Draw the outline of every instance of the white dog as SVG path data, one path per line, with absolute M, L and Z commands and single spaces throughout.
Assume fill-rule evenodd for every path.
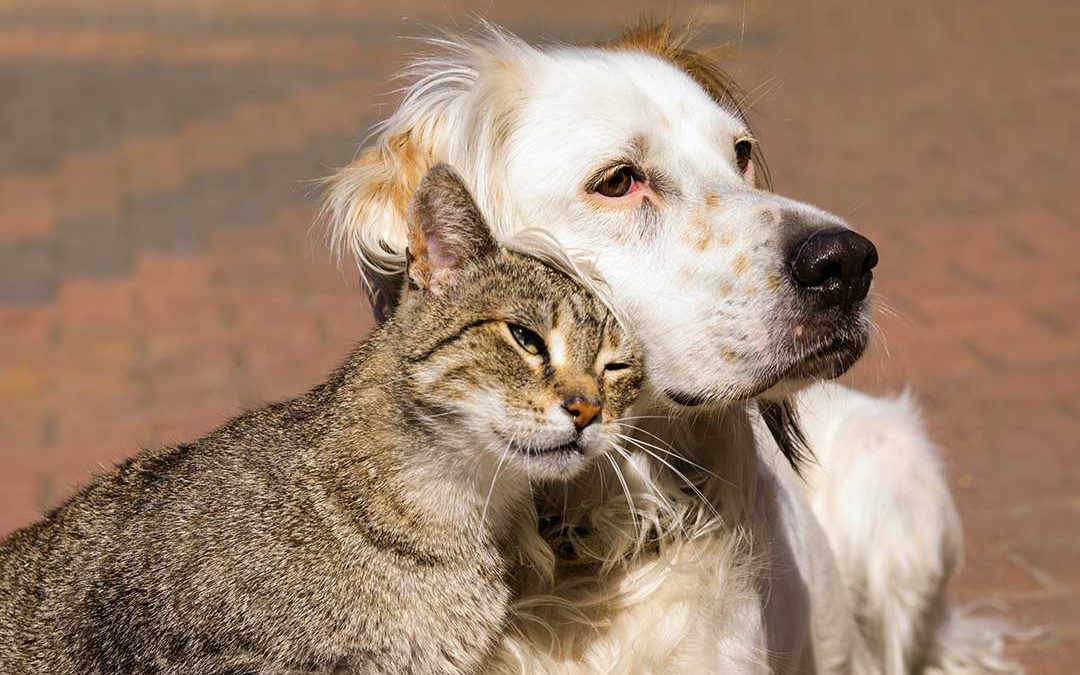
M 480 38 L 438 40 L 442 55 L 420 60 L 401 107 L 376 129 L 373 144 L 331 180 L 327 214 L 338 249 L 356 256 L 378 306 L 389 312 L 405 253 L 406 209 L 412 190 L 430 165 L 445 160 L 462 172 L 498 237 L 556 259 L 560 254 L 534 228 L 546 231 L 573 256 L 573 265 L 594 269 L 646 348 L 650 386 L 640 414 L 627 419 L 623 461 L 564 494 L 546 496 L 552 518 L 540 519 L 560 556 L 526 542 L 517 620 L 491 670 L 554 673 L 833 673 L 1014 672 L 1002 658 L 1000 630 L 947 608 L 943 592 L 958 560 L 961 540 L 957 518 L 937 457 L 908 398 L 877 400 L 822 381 L 839 375 L 860 357 L 870 332 L 868 292 L 878 253 L 837 216 L 771 193 L 758 147 L 729 78 L 662 24 L 643 24 L 609 45 L 537 48 L 489 27 Z M 817 462 L 801 462 L 808 445 Z

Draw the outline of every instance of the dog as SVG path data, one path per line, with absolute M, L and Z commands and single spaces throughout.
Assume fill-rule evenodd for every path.
M 1019 672 L 1002 653 L 1002 628 L 949 606 L 944 590 L 960 559 L 962 534 L 936 449 L 925 433 L 911 397 L 878 400 L 829 382 L 854 364 L 870 340 L 872 275 L 878 254 L 873 244 L 833 213 L 772 193 L 762 151 L 732 79 L 668 23 L 645 21 L 603 45 L 536 47 L 487 24 L 475 36 L 432 39 L 437 54 L 419 59 L 408 71 L 413 80 L 397 110 L 378 126 L 354 162 L 329 178 L 325 215 L 333 247 L 356 260 L 377 313 L 392 312 L 405 258 L 406 209 L 412 191 L 430 165 L 448 161 L 464 176 L 498 239 L 538 253 L 571 258 L 584 277 L 595 278 L 644 345 L 648 369 L 643 415 L 626 422 L 625 443 L 612 470 L 548 500 L 560 508 L 581 565 L 553 559 L 543 546 L 528 544 L 516 621 L 491 672 L 586 673 L 934 673 Z

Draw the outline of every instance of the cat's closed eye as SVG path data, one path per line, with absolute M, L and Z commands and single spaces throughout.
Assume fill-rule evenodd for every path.
M 630 368 L 630 364 L 618 362 L 613 362 L 605 365 L 604 370 L 608 372 L 624 370 Z
M 547 352 L 546 346 L 542 338 L 535 332 L 518 324 L 506 323 L 507 326 L 512 336 L 519 346 L 527 353 L 531 355 L 545 355 Z

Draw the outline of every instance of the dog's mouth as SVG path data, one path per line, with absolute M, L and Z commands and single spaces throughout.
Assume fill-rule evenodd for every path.
M 675 390 L 665 390 L 664 392 L 669 399 L 681 406 L 688 408 L 708 407 L 752 399 L 759 394 L 767 390 L 776 383 L 777 380 L 770 383 L 764 383 L 754 387 L 735 391 L 723 395 L 709 392 L 692 394 Z
M 808 349 L 801 350 L 780 380 L 791 379 L 833 379 L 843 374 L 855 364 L 864 352 L 868 342 L 867 336 L 862 334 L 834 338 Z
M 755 385 L 735 391 L 691 393 L 674 389 L 664 389 L 664 394 L 679 406 L 690 408 L 752 399 L 785 381 L 802 382 L 817 380 L 833 379 L 843 374 L 855 364 L 864 352 L 869 340 L 867 331 L 846 331 L 842 334 L 830 336 L 811 345 L 792 348 L 791 354 L 779 368 L 770 368 L 755 380 Z
M 672 390 L 665 390 L 665 394 L 676 403 L 685 407 L 697 407 L 710 402 L 714 399 L 711 396 L 703 394 L 690 394 L 683 392 Z

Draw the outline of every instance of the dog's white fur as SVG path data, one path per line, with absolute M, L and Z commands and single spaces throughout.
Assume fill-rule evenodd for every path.
M 431 164 L 447 160 L 464 176 L 497 237 L 508 241 L 526 227 L 547 230 L 581 265 L 595 269 L 646 349 L 650 383 L 639 420 L 630 421 L 620 461 L 561 497 L 569 519 L 588 519 L 595 531 L 578 545 L 596 557 L 594 566 L 559 566 L 526 525 L 518 619 L 492 672 L 583 673 L 812 673 L 1013 672 L 1001 655 L 1000 630 L 949 610 L 943 592 L 960 556 L 960 527 L 936 452 L 924 433 L 910 398 L 874 399 L 833 384 L 810 385 L 784 375 L 799 353 L 800 320 L 791 295 L 773 272 L 784 263 L 782 243 L 788 221 L 839 223 L 839 218 L 763 190 L 758 156 L 745 167 L 737 165 L 734 143 L 753 136 L 738 108 L 723 105 L 668 54 L 629 45 L 618 48 L 535 47 L 490 28 L 481 38 L 436 40 L 443 53 L 418 61 L 401 107 L 375 130 L 373 146 L 331 180 L 327 212 L 336 248 L 357 258 L 366 279 L 374 283 L 402 272 L 405 246 L 405 211 L 411 190 Z M 780 455 L 745 399 L 755 395 L 796 397 L 810 447 L 819 459 L 800 479 Z M 611 201 L 587 190 L 589 176 L 624 158 L 646 167 L 652 179 L 630 199 Z M 673 405 L 664 391 L 706 397 L 712 404 L 693 415 Z M 847 330 L 867 330 L 865 316 Z

